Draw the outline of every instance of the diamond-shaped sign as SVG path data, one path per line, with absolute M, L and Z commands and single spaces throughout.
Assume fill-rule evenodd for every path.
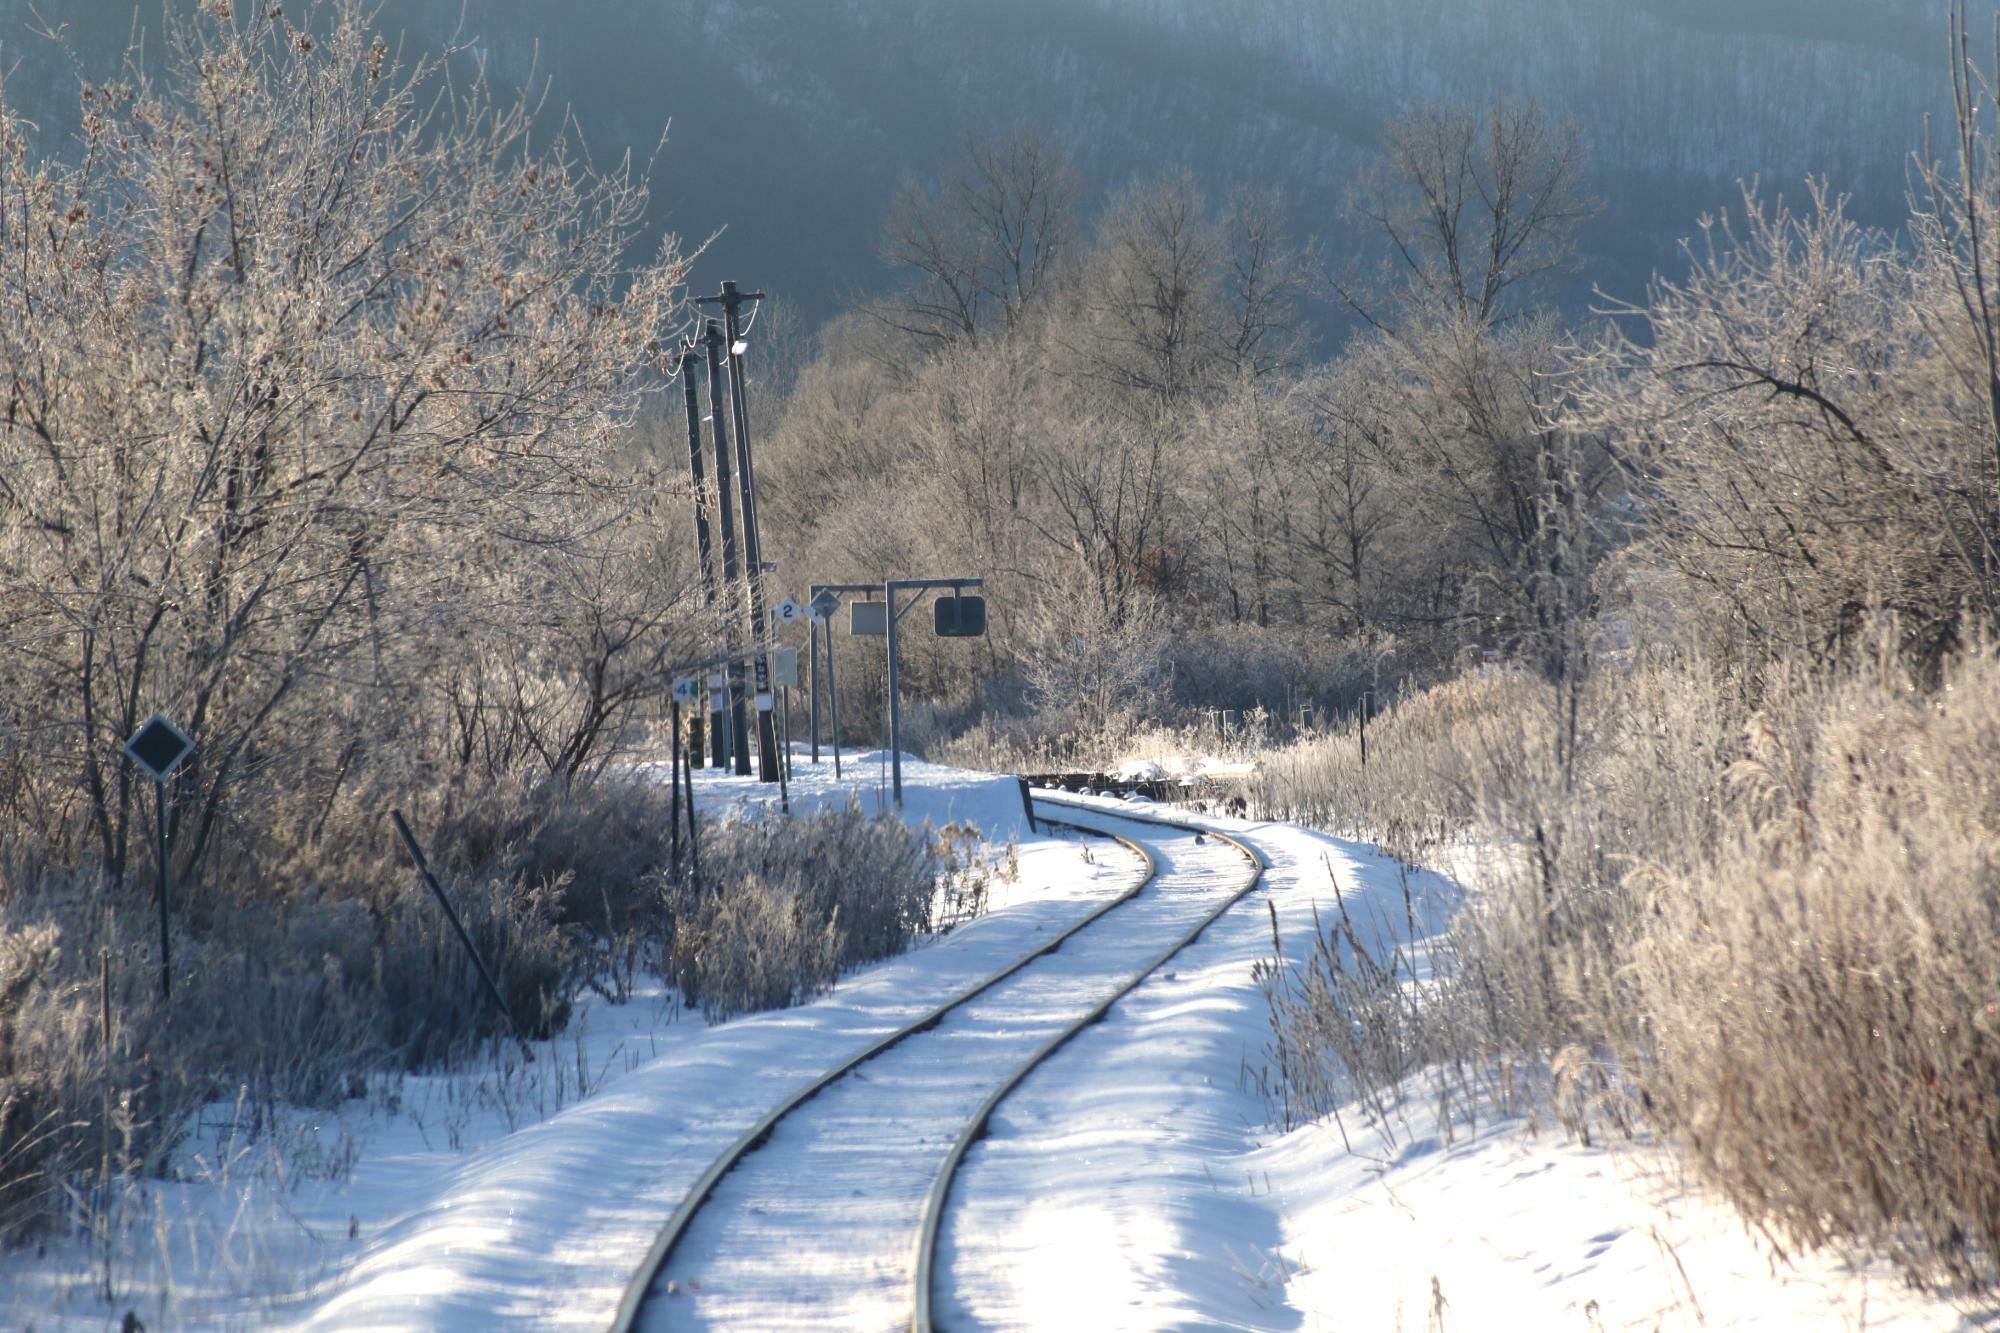
M 830 591 L 821 591 L 810 603 L 808 611 L 813 621 L 822 623 L 830 620 L 841 604 L 839 597 Z
M 778 623 L 789 626 L 797 622 L 804 615 L 804 610 L 792 597 L 786 597 L 775 609 L 774 613 Z
M 161 715 L 156 714 L 124 745 L 125 753 L 157 782 L 165 782 L 179 765 L 194 751 L 195 745 L 178 727 Z

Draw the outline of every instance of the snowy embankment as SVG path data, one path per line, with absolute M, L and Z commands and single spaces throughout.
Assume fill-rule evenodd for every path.
M 1308 948 L 1331 867 L 1360 920 L 1404 919 L 1397 868 L 1365 847 L 1283 827 L 1215 821 L 1252 839 L 1272 863 L 1265 886 L 1059 1055 L 1004 1105 L 958 1181 L 942 1254 L 943 1321 L 1033 1327 L 1683 1327 L 1945 1327 L 1955 1318 L 1884 1280 L 1817 1261 L 1786 1270 L 1729 1214 L 1682 1188 L 1654 1157 L 1575 1147 L 1517 1121 L 1445 1147 L 1430 1139 L 1420 1112 L 1393 1145 L 1346 1122 L 1275 1133 L 1262 1087 L 1267 1017 L 1251 968 L 1271 953 L 1273 923 L 1292 957 Z M 1075 919 L 1130 880 L 1130 860 L 1025 831 L 1014 782 L 908 763 L 908 816 L 977 822 L 995 843 L 1020 839 L 1020 881 L 996 883 L 990 915 L 906 956 L 858 972 L 816 1003 L 707 1028 L 656 988 L 621 1006 L 593 1001 L 533 1065 L 383 1081 L 336 1113 L 279 1112 L 276 1131 L 245 1147 L 248 1111 L 213 1107 L 185 1158 L 187 1180 L 132 1193 L 133 1235 L 113 1253 L 114 1304 L 102 1301 L 102 1250 L 74 1238 L 8 1257 L 0 1271 L 0 1321 L 17 1328 L 104 1328 L 131 1308 L 151 1327 L 601 1327 L 660 1223 L 715 1152 L 784 1093 Z M 878 756 L 862 755 L 836 788 L 829 767 L 798 762 L 794 802 L 880 798 Z M 767 787 L 703 776 L 703 808 L 766 801 Z M 1436 916 L 1456 892 L 1446 881 L 1417 876 L 1411 887 Z
M 1264 892 L 1218 923 L 1164 976 L 1140 990 L 1056 1057 L 1007 1104 L 960 1180 L 960 1205 L 948 1224 L 945 1326 L 1343 1328 L 1943 1328 L 1973 1325 L 1951 1309 L 1907 1293 L 1885 1269 L 1851 1271 L 1829 1255 L 1786 1265 L 1730 1211 L 1686 1182 L 1662 1152 L 1578 1147 L 1553 1128 L 1508 1119 L 1443 1144 L 1425 1107 L 1411 1106 L 1391 1137 L 1363 1128 L 1358 1113 L 1279 1134 L 1260 1086 L 1269 1019 L 1250 969 L 1272 952 L 1273 916 L 1288 957 L 1311 949 L 1315 910 L 1332 913 L 1331 871 L 1363 931 L 1405 919 L 1398 867 L 1367 847 L 1282 825 L 1201 819 L 1251 840 L 1271 863 Z M 1438 876 L 1411 875 L 1409 888 L 1431 927 L 1458 893 Z

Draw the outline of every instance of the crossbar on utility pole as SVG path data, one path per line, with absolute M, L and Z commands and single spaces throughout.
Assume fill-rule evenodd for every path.
M 890 754 L 892 773 L 892 795 L 897 808 L 902 805 L 902 787 L 900 741 L 900 710 L 897 624 L 901 616 L 921 603 L 928 592 L 943 589 L 958 590 L 983 587 L 983 579 L 888 580 L 881 585 L 887 605 L 886 622 L 886 644 L 890 725 Z M 897 594 L 912 591 L 919 594 L 907 606 L 898 609 Z

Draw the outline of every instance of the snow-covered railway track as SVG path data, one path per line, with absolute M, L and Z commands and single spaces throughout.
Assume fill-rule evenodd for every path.
M 1132 885 L 1042 945 L 799 1089 L 757 1121 L 716 1158 L 683 1198 L 624 1294 L 612 1328 L 844 1326 L 930 1329 L 937 1238 L 958 1168 L 999 1104 L 1041 1064 L 1174 957 L 1261 881 L 1264 861 L 1249 846 L 1209 830 L 1153 816 L 1134 816 L 1038 795 L 1038 806 L 1061 806 L 1087 819 L 1049 821 L 1114 839 L 1139 857 L 1145 873 Z M 1144 842 L 1105 826 L 1151 826 Z

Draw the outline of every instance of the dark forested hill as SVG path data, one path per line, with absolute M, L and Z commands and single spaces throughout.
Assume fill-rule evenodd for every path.
M 1586 237 L 1586 272 L 1564 295 L 1574 306 L 1592 283 L 1633 295 L 1702 210 L 1731 201 L 1736 178 L 1755 175 L 1792 192 L 1807 172 L 1826 173 L 1873 220 L 1894 221 L 1924 114 L 1944 105 L 1945 0 L 1028 0 L 597 0 L 581 7 L 538 0 L 383 0 L 383 28 L 429 48 L 456 32 L 502 81 L 548 80 L 553 104 L 573 107 L 600 158 L 631 148 L 646 156 L 672 122 L 657 175 L 657 223 L 693 240 L 726 225 L 707 276 L 727 271 L 786 294 L 811 317 L 831 312 L 841 292 L 881 281 L 873 247 L 887 196 L 902 172 L 934 167 L 970 127 L 1035 124 L 1070 142 L 1094 191 L 1148 169 L 1185 161 L 1218 193 L 1246 176 L 1280 183 L 1292 201 L 1296 225 L 1347 246 L 1337 212 L 1346 178 L 1368 156 L 1384 119 L 1413 104 L 1529 94 L 1584 125 L 1594 146 L 1592 185 L 1610 206 Z M 47 42 L 28 35 L 28 0 L 0 0 L 0 30 L 13 70 L 7 92 L 53 129 L 64 123 L 72 75 Z M 83 68 L 102 73 L 131 31 L 157 31 L 162 0 L 58 0 L 36 8 L 66 26 Z

